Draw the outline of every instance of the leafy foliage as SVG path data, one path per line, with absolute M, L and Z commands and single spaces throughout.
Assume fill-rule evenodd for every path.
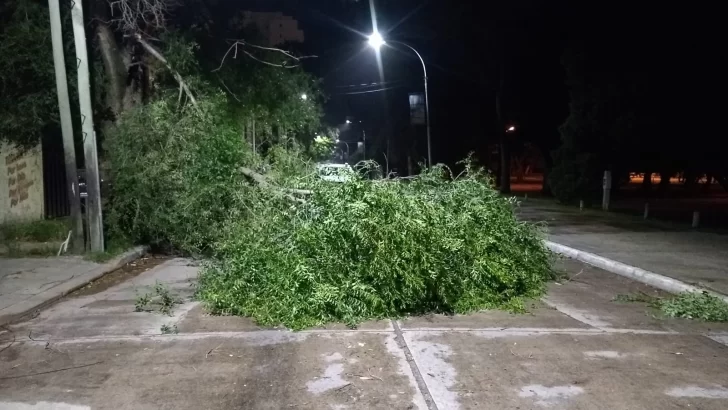
M 693 319 L 710 322 L 724 322 L 728 321 L 728 304 L 721 299 L 706 292 L 699 293 L 693 292 L 684 292 L 676 297 L 659 301 L 659 307 L 666 316 Z
M 47 3 L 36 0 L 21 0 L 0 5 L 0 47 L 0 95 L 0 141 L 9 140 L 21 146 L 28 147 L 35 145 L 40 138 L 41 133 L 47 125 L 58 118 L 58 110 L 51 41 Z M 75 75 L 72 65 L 66 69 L 71 76 Z M 68 92 L 74 93 L 74 87 L 70 84 Z M 66 55 L 73 55 L 71 50 L 66 49 Z
M 521 298 L 537 296 L 549 271 L 549 256 L 535 227 L 515 220 L 510 202 L 500 197 L 491 187 L 491 181 L 478 171 L 469 167 L 465 174 L 453 179 L 446 168 L 436 168 L 409 183 L 400 181 L 371 181 L 356 175 L 351 181 L 341 184 L 323 182 L 306 173 L 298 179 L 298 187 L 313 189 L 315 193 L 304 204 L 294 205 L 280 195 L 270 193 L 261 200 L 251 202 L 251 218 L 229 221 L 223 240 L 215 245 L 215 260 L 200 277 L 199 296 L 213 311 L 223 314 L 250 315 L 263 325 L 284 325 L 296 329 L 342 320 L 352 326 L 364 320 L 428 312 L 463 313 L 485 308 L 504 307 L 514 310 L 523 310 Z
M 246 188 L 237 169 L 244 161 L 246 153 L 239 131 L 219 112 L 222 96 L 200 101 L 200 110 L 177 112 L 175 102 L 160 99 L 137 109 L 125 117 L 121 125 L 111 130 L 106 146 L 108 158 L 111 166 L 112 194 L 108 219 L 112 235 L 129 238 L 132 242 L 171 246 L 190 253 L 203 253 L 228 220 L 241 217 L 245 209 L 237 205 L 238 198 L 244 194 Z

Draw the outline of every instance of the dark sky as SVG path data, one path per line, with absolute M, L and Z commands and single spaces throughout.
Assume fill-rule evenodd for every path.
M 560 60 L 564 39 L 563 23 L 569 14 L 563 3 L 551 1 L 457 2 L 438 0 L 379 0 L 375 4 L 379 29 L 386 37 L 408 43 L 421 53 L 427 64 L 430 90 L 434 160 L 453 164 L 472 150 L 485 157 L 487 144 L 496 141 L 495 93 L 499 85 L 502 71 L 504 76 L 504 117 L 519 126 L 519 138 L 535 137 L 558 139 L 557 128 L 567 114 L 566 92 Z M 356 84 L 381 82 L 374 51 L 366 48 L 365 38 L 353 32 L 369 33 L 373 29 L 369 2 L 307 1 L 298 3 L 297 15 L 306 33 L 308 50 L 322 56 L 309 67 L 324 79 L 324 87 L 331 98 L 327 106 L 327 120 L 334 123 L 348 115 L 362 120 L 370 135 L 389 140 L 404 150 L 414 143 L 416 153 L 422 157 L 426 154 L 423 130 L 412 131 L 408 124 L 407 93 L 422 91 L 422 67 L 412 52 L 388 49 L 381 53 L 385 84 L 367 88 L 346 86 Z M 381 93 L 349 94 L 357 92 L 391 87 L 398 87 Z
M 568 114 L 568 95 L 561 59 L 566 49 L 606 56 L 604 69 L 629 73 L 632 65 L 648 62 L 648 75 L 659 75 L 667 80 L 663 90 L 676 88 L 667 84 L 682 72 L 697 68 L 694 39 L 701 38 L 688 15 L 693 14 L 709 19 L 700 8 L 671 7 L 657 2 L 540 0 L 476 1 L 420 0 L 375 0 L 379 30 L 388 38 L 404 41 L 419 50 L 426 62 L 429 72 L 434 160 L 451 164 L 473 151 L 482 158 L 488 155 L 487 145 L 496 142 L 495 96 L 503 73 L 503 111 L 506 122 L 515 124 L 520 131 L 514 137 L 518 142 L 531 141 L 548 150 L 559 144 L 558 128 Z M 306 36 L 305 50 L 320 57 L 307 63 L 305 68 L 323 79 L 323 87 L 330 99 L 326 105 L 326 121 L 332 125 L 342 123 L 347 116 L 361 120 L 373 147 L 381 151 L 387 139 L 402 152 L 411 151 L 423 158 L 426 154 L 422 128 L 414 131 L 409 126 L 407 93 L 422 91 L 422 75 L 420 63 L 412 53 L 386 50 L 382 55 L 385 84 L 366 88 L 351 85 L 381 82 L 374 52 L 366 48 L 365 38 L 360 33 L 370 33 L 373 25 L 369 2 L 365 0 L 269 0 L 239 2 L 249 9 L 286 12 L 299 20 Z M 385 92 L 350 94 L 384 87 L 396 87 Z M 691 83 L 682 81 L 686 97 Z

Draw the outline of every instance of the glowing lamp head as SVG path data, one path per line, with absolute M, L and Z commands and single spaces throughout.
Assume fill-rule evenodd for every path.
M 377 50 L 379 50 L 382 46 L 386 44 L 386 43 L 382 36 L 379 32 L 374 32 L 369 36 L 368 40 L 368 44 L 373 48 Z

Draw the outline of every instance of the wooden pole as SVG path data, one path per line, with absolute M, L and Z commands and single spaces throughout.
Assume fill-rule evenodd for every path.
M 74 141 L 66 72 L 62 36 L 61 20 L 58 0 L 48 0 L 50 15 L 50 20 L 54 66 L 55 71 L 57 95 L 61 125 L 66 177 L 66 188 L 69 202 L 72 234 L 71 239 L 71 248 L 74 253 L 81 253 L 84 249 L 83 224 L 78 187 L 77 165 Z
M 100 182 L 98 164 L 96 137 L 94 129 L 93 114 L 90 91 L 89 72 L 89 63 L 87 51 L 83 12 L 81 1 L 73 1 L 72 6 L 72 22 L 78 69 L 78 92 L 79 96 L 86 175 L 87 196 L 86 211 L 89 217 L 89 226 L 90 248 L 92 252 L 104 252 L 103 225 L 100 192 Z

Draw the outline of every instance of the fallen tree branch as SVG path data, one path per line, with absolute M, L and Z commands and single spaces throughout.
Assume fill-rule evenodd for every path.
M 316 58 L 316 55 L 302 56 L 298 57 L 282 49 L 271 47 L 265 47 L 249 43 L 243 40 L 234 40 L 233 44 L 228 49 L 222 58 L 220 66 L 212 71 L 213 72 L 219 71 L 224 64 L 225 60 L 230 53 L 230 52 L 234 50 L 234 54 L 233 59 L 237 58 L 238 46 L 247 46 L 258 49 L 268 51 L 278 52 L 291 59 L 296 61 L 299 64 L 301 59 Z M 255 56 L 251 53 L 244 49 L 240 50 L 251 58 L 266 65 L 282 68 L 294 68 L 300 66 L 300 64 L 289 65 L 284 63 L 282 64 L 278 64 L 263 60 Z
M 299 203 L 305 203 L 307 202 L 303 199 L 295 197 L 294 194 L 301 195 L 312 195 L 314 191 L 288 188 L 282 188 L 275 186 L 268 181 L 264 175 L 258 173 L 247 167 L 241 167 L 240 170 L 244 175 L 250 178 L 262 187 L 274 190 L 284 195 L 286 198 Z
M 189 99 L 192 104 L 195 108 L 199 108 L 196 100 L 194 96 L 189 88 L 187 84 L 183 79 L 181 75 L 175 70 L 171 66 L 163 55 L 150 44 L 142 38 L 141 34 L 138 33 L 134 35 L 141 46 L 154 57 L 165 65 L 172 73 L 175 79 L 180 85 Z

